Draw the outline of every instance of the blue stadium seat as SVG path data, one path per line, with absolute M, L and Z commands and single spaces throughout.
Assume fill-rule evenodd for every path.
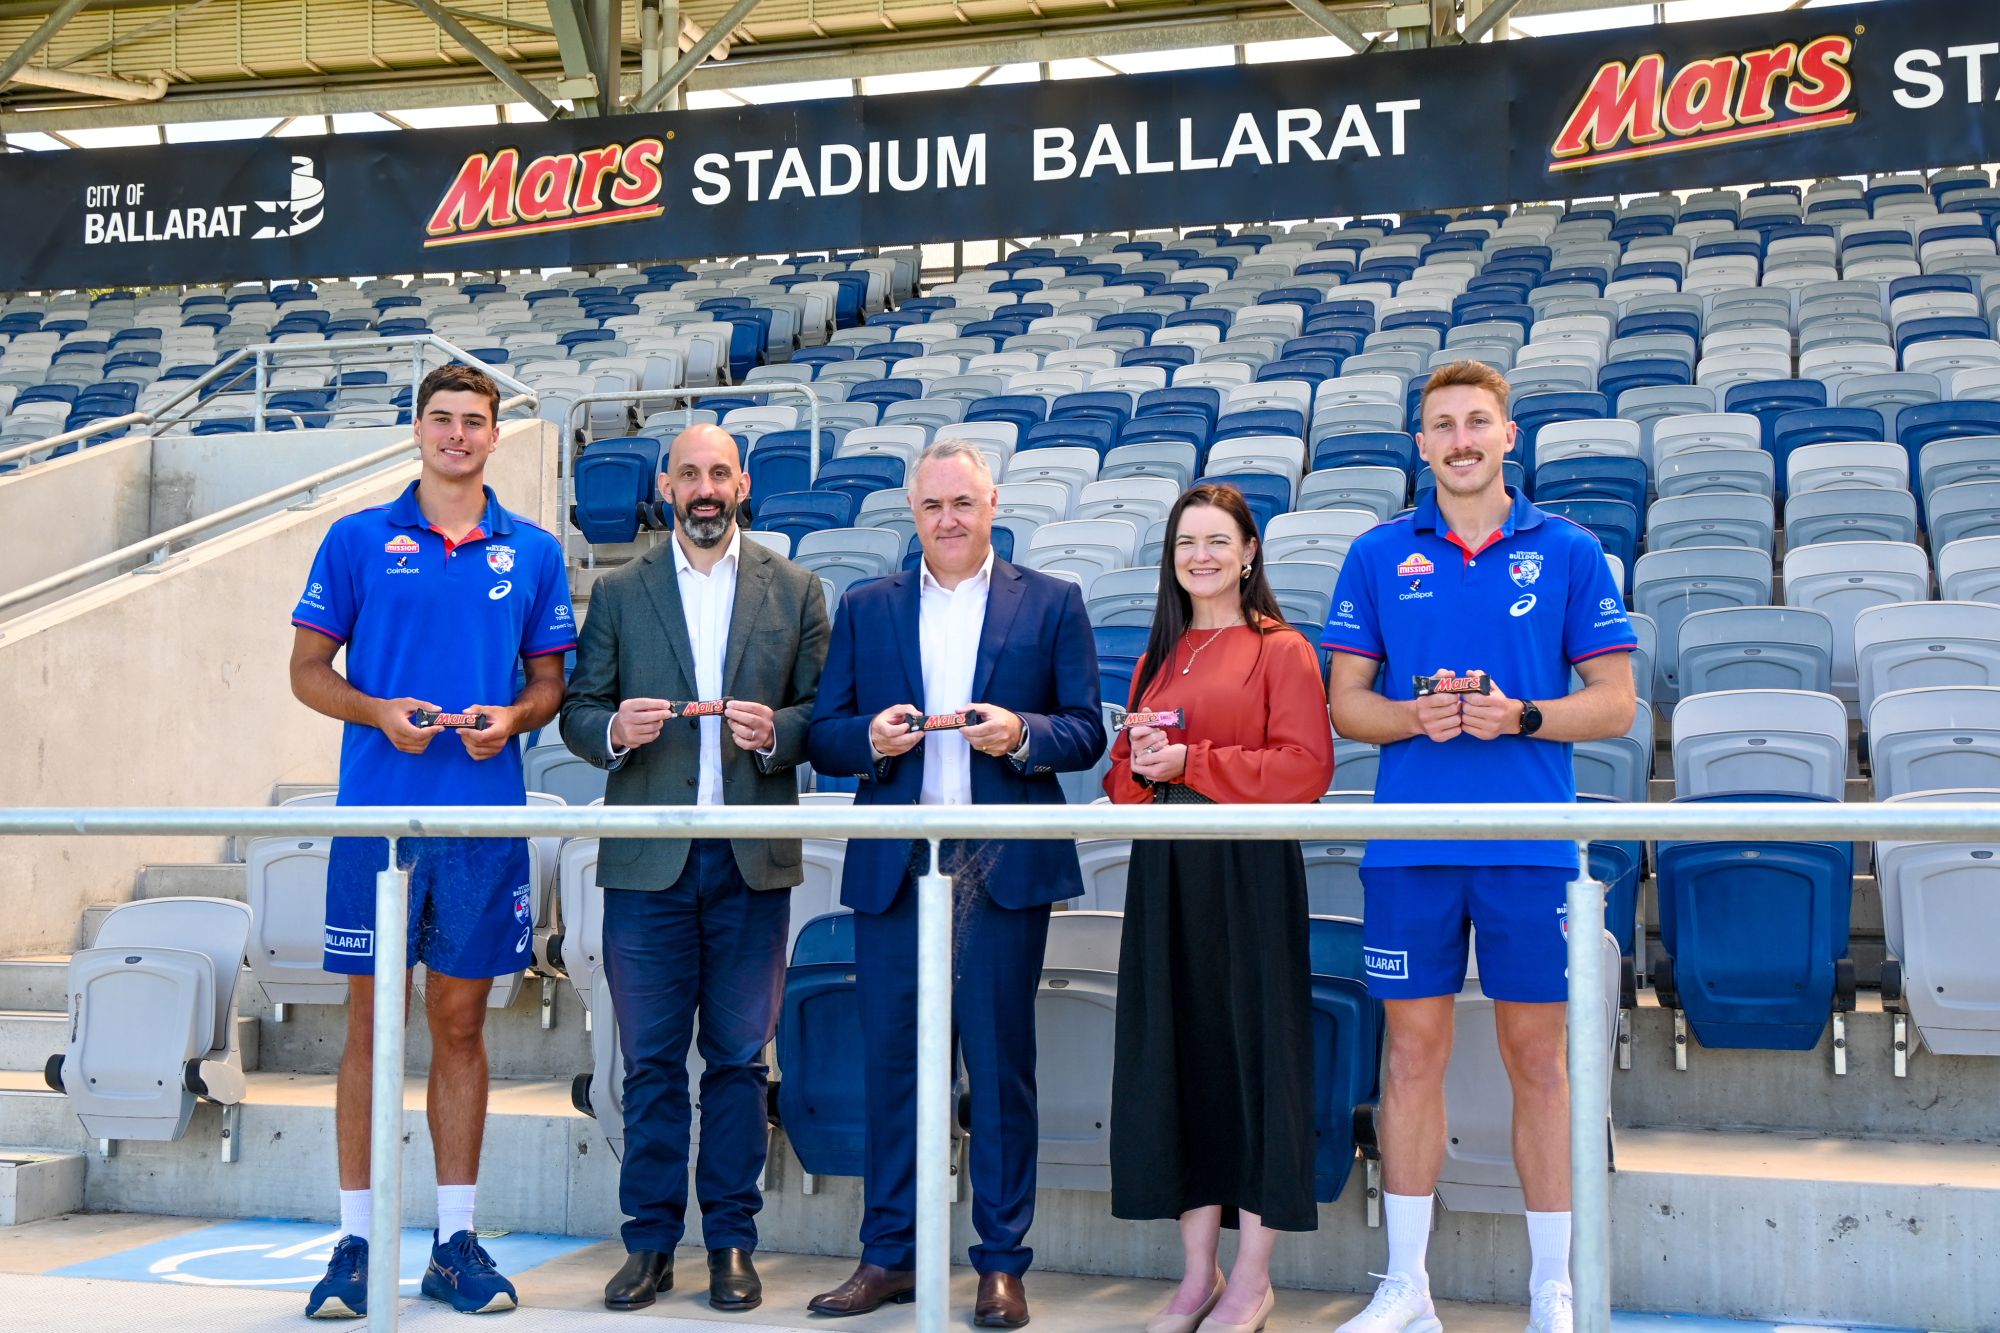
M 1538 504 L 1554 500 L 1607 499 L 1626 503 L 1639 515 L 1646 511 L 1648 476 L 1644 460 L 1621 457 L 1570 457 L 1547 462 L 1533 477 L 1533 493 Z
M 1678 360 L 1666 358 L 1637 358 L 1630 360 L 1611 362 L 1603 366 L 1598 375 L 1598 390 L 1609 400 L 1615 412 L 1620 396 L 1630 389 L 1691 384 L 1694 379 L 1688 367 Z
M 1770 433 L 1776 465 L 1776 478 L 1780 496 L 1785 493 L 1789 456 L 1798 448 L 1821 443 L 1882 441 L 1888 438 L 1882 413 L 1872 408 L 1797 408 L 1777 414 L 1771 424 Z
M 1211 438 L 1211 444 L 1242 436 L 1281 435 L 1304 439 L 1306 423 L 1304 414 L 1296 410 L 1283 408 L 1256 408 L 1227 413 L 1217 420 Z
M 1312 471 L 1336 467 L 1361 466 L 1388 466 L 1400 468 L 1407 474 L 1416 470 L 1417 457 L 1414 439 L 1410 433 L 1397 431 L 1373 431 L 1326 436 L 1313 446 Z
M 759 530 L 783 533 L 790 538 L 794 551 L 807 533 L 852 525 L 858 502 L 852 493 L 828 489 L 788 492 L 765 496 L 760 503 L 752 496 L 753 525 Z
M 1267 473 L 1228 473 L 1198 477 L 1196 484 L 1228 485 L 1238 490 L 1244 497 L 1255 518 L 1260 539 L 1272 516 L 1289 510 L 1292 486 L 1286 478 Z
M 850 387 L 846 402 L 872 402 L 882 405 L 921 397 L 924 391 L 923 381 L 912 378 L 882 378 L 859 382 Z
M 1049 418 L 1051 422 L 1075 418 L 1094 418 L 1109 422 L 1114 428 L 1114 435 L 1133 415 L 1133 401 L 1129 393 L 1122 391 L 1084 391 L 1059 396 L 1050 407 Z
M 1072 416 L 1065 418 L 1053 418 L 1032 424 L 1021 437 L 1015 455 L 1037 448 L 1064 446 L 1086 447 L 1094 450 L 1100 457 L 1118 442 L 1118 429 L 1112 420 L 1098 416 Z
M 1720 842 L 1660 843 L 1656 851 L 1662 957 L 1651 970 L 1663 1006 L 1682 1009 L 1702 1045 L 1720 1048 L 1811 1050 L 1817 1045 L 1831 1013 L 1854 1008 L 1854 976 L 1848 954 L 1853 875 L 1851 843 Z M 1678 801 L 1798 801 L 1816 798 L 1793 794 L 1731 793 Z
M 1545 468 L 1541 481 L 1544 494 L 1534 502 L 1547 513 L 1565 518 L 1589 530 L 1597 537 L 1607 553 L 1618 558 L 1622 568 L 1629 572 L 1637 558 L 1639 541 L 1644 525 L 1643 513 L 1627 500 L 1596 496 L 1550 497 L 1547 493 L 1549 479 Z
M 1255 377 L 1256 381 L 1294 380 L 1301 381 L 1316 388 L 1324 380 L 1338 376 L 1342 357 L 1311 352 L 1295 355 L 1287 354 L 1279 359 L 1268 362 L 1257 370 Z M 1305 340 L 1293 339 L 1286 347 Z
M 1919 460 L 1923 447 L 1936 440 L 1968 436 L 2000 434 L 2000 401 L 1958 401 L 1917 404 L 1904 407 L 1896 413 L 1895 437 L 1908 453 L 1910 477 L 1920 476 Z M 1919 489 L 1918 500 L 1920 515 L 1924 503 Z
M 1218 389 L 1204 386 L 1162 388 L 1145 392 L 1138 399 L 1135 421 L 1164 412 L 1192 412 L 1204 418 L 1211 433 L 1221 412 L 1222 395 Z
M 867 454 L 848 457 L 836 457 L 823 463 L 811 488 L 815 492 L 832 492 L 850 497 L 854 509 L 858 511 L 863 498 L 876 491 L 902 486 L 904 482 L 904 464 L 902 458 L 881 454 Z M 758 514 L 759 527 L 772 531 L 761 510 Z
M 855 359 L 856 349 L 849 345 L 829 345 L 802 349 L 791 357 L 790 364 L 812 366 L 816 377 L 820 368 L 831 363 Z
M 1604 419 L 1614 416 L 1608 396 L 1601 392 L 1572 392 L 1527 393 L 1512 404 L 1512 416 L 1518 427 L 1518 442 L 1513 455 L 1521 460 L 1531 487 L 1535 478 L 1534 458 L 1536 437 L 1544 425 L 1563 421 Z
M 1120 367 L 1157 367 L 1166 370 L 1170 379 L 1174 371 L 1194 363 L 1197 354 L 1193 347 L 1182 345 L 1165 345 L 1161 346 L 1144 346 L 1128 349 L 1120 353 L 1119 362 Z
M 1033 426 L 1046 418 L 1048 405 L 1046 400 L 1039 395 L 1023 394 L 993 396 L 973 402 L 967 409 L 963 419 L 967 422 L 990 421 L 1012 422 L 1015 426 L 1018 434 L 1025 435 Z
M 574 474 L 575 501 L 571 510 L 571 521 L 591 544 L 632 542 L 642 526 L 655 527 L 654 510 L 661 459 L 661 441 L 651 437 L 630 437 L 593 442 L 577 456 Z
M 1309 920 L 1315 1133 L 1314 1198 L 1326 1204 L 1338 1199 L 1352 1171 L 1355 1157 L 1355 1107 L 1377 1100 L 1384 1024 L 1382 1002 L 1369 997 L 1362 962 L 1361 922 L 1347 917 L 1315 917 Z
M 858 999 L 854 983 L 855 953 L 852 913 L 841 912 L 817 916 L 799 931 L 785 979 L 778 1036 L 778 1064 L 783 1073 L 777 1089 L 778 1114 L 787 1138 L 806 1170 L 814 1175 L 857 1176 L 863 1175 L 866 1129 L 865 1096 L 861 1062 L 855 1058 L 862 1036 Z
M 1132 681 L 1138 661 L 1146 649 L 1150 627 L 1135 625 L 1096 626 L 1094 634 L 1099 665 L 1101 697 L 1104 702 L 1123 707 L 1130 699 Z M 995 528 L 995 537 L 1004 530 Z
M 1826 406 L 1828 402 L 1825 384 L 1817 380 L 1775 380 L 1740 383 L 1725 389 L 1722 411 L 1732 413 L 1747 413 L 1757 416 L 1762 426 L 1762 445 L 1768 451 L 1775 452 L 1775 424 L 1778 418 L 1788 412 Z

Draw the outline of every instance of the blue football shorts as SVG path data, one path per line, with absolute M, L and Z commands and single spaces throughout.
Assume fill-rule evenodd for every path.
M 1526 1003 L 1553 1003 L 1567 999 L 1566 901 L 1574 870 L 1536 866 L 1445 866 L 1364 868 L 1360 869 L 1365 895 L 1363 927 L 1364 969 L 1370 994 L 1386 1001 L 1459 994 L 1466 979 L 1469 931 L 1476 928 L 1479 985 L 1489 999 Z
M 524 970 L 532 964 L 533 909 L 528 847 L 524 839 L 491 838 L 405 837 L 398 840 L 399 864 L 410 873 L 407 964 L 421 963 L 433 973 L 462 978 L 490 978 Z M 331 973 L 371 975 L 374 964 L 376 875 L 387 866 L 386 839 L 349 837 L 333 839 L 328 874 L 323 967 Z

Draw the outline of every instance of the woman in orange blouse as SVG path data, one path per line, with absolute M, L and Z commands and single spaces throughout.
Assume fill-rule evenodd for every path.
M 1148 1327 L 1149 1333 L 1225 1333 L 1261 1329 L 1274 1307 L 1268 1267 L 1278 1232 L 1315 1228 L 1307 888 L 1297 841 L 1136 841 L 1131 858 L 1120 959 L 1111 1138 L 1113 1212 L 1124 1219 L 1178 1218 L 1187 1264 L 1179 1291 Z M 1133 676 L 1132 709 L 1184 710 L 1183 728 L 1134 726 L 1117 737 L 1105 787 L 1113 802 L 1312 803 L 1328 788 L 1333 772 L 1332 736 L 1317 655 L 1307 639 L 1285 621 L 1263 572 L 1253 516 L 1234 487 L 1202 484 L 1182 496 L 1169 516 L 1158 603 L 1147 652 Z M 1238 1256 L 1226 1282 L 1216 1261 L 1221 1226 L 1240 1225 Z

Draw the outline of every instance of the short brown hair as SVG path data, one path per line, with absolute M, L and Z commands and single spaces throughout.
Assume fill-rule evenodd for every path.
M 493 420 L 497 423 L 500 413 L 500 390 L 493 378 L 481 369 L 454 361 L 429 372 L 420 383 L 415 398 L 413 419 L 421 417 L 430 398 L 439 392 L 462 391 L 477 393 L 486 397 L 491 404 Z
M 1504 375 L 1489 364 L 1473 360 L 1459 360 L 1439 367 L 1425 384 L 1419 406 L 1419 424 L 1423 421 L 1429 397 L 1436 392 L 1449 387 L 1471 387 L 1485 390 L 1493 395 L 1499 403 L 1503 416 L 1507 413 L 1511 389 Z

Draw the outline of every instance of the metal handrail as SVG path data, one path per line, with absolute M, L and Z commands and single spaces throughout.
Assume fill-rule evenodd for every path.
M 265 429 L 265 399 L 273 392 L 267 384 L 270 360 L 300 358 L 323 352 L 355 350 L 397 350 L 409 347 L 413 354 L 413 389 L 422 376 L 422 353 L 431 348 L 488 373 L 500 385 L 532 400 L 538 395 L 532 387 L 434 334 L 415 334 L 376 339 L 354 338 L 304 344 L 262 344 L 239 348 L 154 409 L 108 418 L 48 438 L 0 451 L 0 466 L 45 450 L 108 433 L 129 426 L 158 426 L 168 429 L 188 419 L 185 415 L 166 420 L 172 409 L 247 360 L 254 376 L 257 401 L 252 413 L 255 430 Z
M 706 396 L 730 396 L 746 394 L 774 396 L 783 393 L 798 393 L 806 398 L 810 414 L 809 485 L 817 479 L 821 425 L 821 398 L 808 383 L 770 382 L 756 384 L 707 386 L 594 393 L 568 400 L 562 427 L 564 437 L 559 451 L 558 493 L 566 497 L 565 512 L 576 503 L 574 484 L 574 462 L 570 445 L 573 440 L 577 410 L 601 402 L 636 402 L 667 398 L 697 400 Z M 567 555 L 569 523 L 564 521 L 564 544 Z
M 369 836 L 389 838 L 388 867 L 377 875 L 371 1143 L 372 1224 L 376 1235 L 396 1235 L 401 1221 L 406 873 L 397 868 L 395 839 L 405 836 L 712 838 L 908 838 L 930 842 L 932 871 L 918 878 L 916 1323 L 920 1333 L 944 1333 L 949 1326 L 950 1257 L 951 877 L 936 872 L 941 839 L 1228 838 L 1264 839 L 1411 837 L 1453 840 L 1536 838 L 1573 842 L 1580 867 L 1569 885 L 1566 917 L 1575 1327 L 1583 1333 L 1608 1333 L 1610 1327 L 1608 1143 L 1601 1117 L 1609 1099 L 1610 1035 L 1603 1004 L 1604 886 L 1590 877 L 1588 847 L 1593 838 L 1851 841 L 1877 839 L 1956 841 L 2000 839 L 2000 806 L 1963 804 L 1745 804 L 1722 805 L 1602 804 L 1387 805 L 695 807 L 352 807 L 216 809 L 0 809 L 0 836 L 113 835 Z M 368 1329 L 388 1333 L 398 1326 L 397 1267 L 382 1263 L 370 1269 Z
M 320 487 L 393 460 L 419 447 L 414 437 L 347 461 L 115 550 L 0 596 L 0 612 L 145 554 L 154 567 L 166 561 L 175 544 L 224 525 L 283 500 L 302 494 L 310 501 Z M 501 411 L 530 400 L 518 394 L 502 402 Z

